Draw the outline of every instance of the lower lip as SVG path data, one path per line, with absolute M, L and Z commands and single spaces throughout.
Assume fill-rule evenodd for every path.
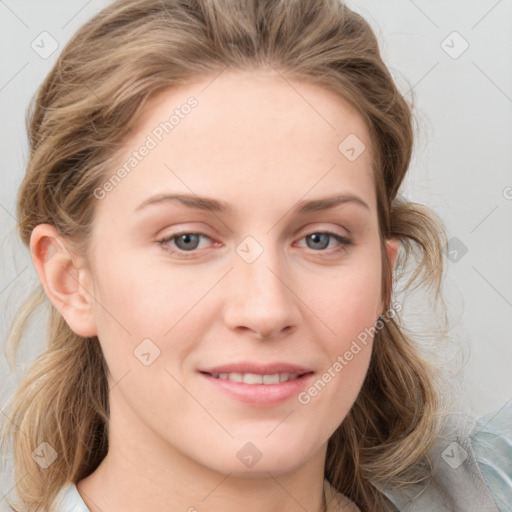
M 202 373 L 199 374 L 219 390 L 242 402 L 253 404 L 269 405 L 273 405 L 281 403 L 299 394 L 309 383 L 313 377 L 315 373 L 309 373 L 289 381 L 273 384 L 249 384 L 220 379 L 214 377 L 208 374 Z

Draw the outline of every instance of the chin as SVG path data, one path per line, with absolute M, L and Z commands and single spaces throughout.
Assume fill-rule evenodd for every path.
M 219 454 L 211 454 L 208 460 L 202 460 L 203 464 L 218 472 L 239 477 L 255 478 L 262 477 L 268 478 L 268 473 L 275 475 L 283 474 L 294 471 L 321 450 L 321 445 L 306 444 L 303 439 L 287 440 L 277 436 L 274 440 L 266 439 L 262 436 L 261 440 L 242 442 L 233 439 L 229 444 L 232 446 L 224 446 Z

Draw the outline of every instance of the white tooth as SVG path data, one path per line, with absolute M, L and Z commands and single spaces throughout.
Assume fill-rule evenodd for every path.
M 241 373 L 233 372 L 231 373 L 211 373 L 212 376 L 221 380 L 229 380 L 235 382 L 241 382 L 249 384 L 276 384 L 280 382 L 284 382 L 298 378 L 298 373 L 285 373 L 287 372 L 272 374 L 268 374 L 264 375 L 248 373 Z
M 249 373 L 245 373 L 244 375 L 243 373 L 243 382 L 249 384 L 262 384 L 263 382 L 263 376 L 261 375 Z
M 276 374 L 268 375 L 264 375 L 263 378 L 263 384 L 275 384 L 280 382 L 280 377 L 278 373 Z

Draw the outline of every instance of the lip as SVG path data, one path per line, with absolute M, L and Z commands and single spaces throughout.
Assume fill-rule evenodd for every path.
M 314 371 L 305 367 L 287 363 L 274 363 L 261 365 L 248 362 L 241 362 L 198 370 L 200 376 L 217 390 L 238 401 L 255 406 L 265 406 L 278 405 L 298 395 L 311 381 L 315 374 Z M 300 374 L 296 379 L 273 384 L 250 384 L 214 378 L 210 373 L 253 373 L 258 375 L 281 373 L 295 373 Z
M 303 366 L 282 362 L 263 364 L 256 364 L 248 361 L 246 362 L 233 363 L 209 368 L 202 368 L 198 371 L 209 373 L 252 373 L 262 375 L 267 374 L 269 375 L 277 373 L 291 373 L 304 374 L 314 371 L 311 369 Z

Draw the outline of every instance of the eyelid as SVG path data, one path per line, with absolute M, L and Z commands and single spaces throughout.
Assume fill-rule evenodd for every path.
M 351 236 L 341 234 L 334 230 L 327 228 L 317 228 L 319 229 L 310 228 L 306 231 L 302 231 L 305 233 L 298 237 L 301 240 L 310 235 L 315 234 L 326 234 L 336 239 L 339 245 L 336 247 L 329 250 L 320 250 L 316 251 L 310 248 L 311 252 L 316 252 L 320 255 L 325 254 L 326 256 L 330 255 L 334 255 L 344 250 L 347 250 L 349 246 L 355 245 Z M 181 259 L 194 258 L 201 249 L 195 249 L 190 251 L 186 251 L 170 248 L 166 246 L 167 243 L 180 236 L 186 234 L 196 235 L 200 237 L 205 237 L 213 241 L 213 243 L 218 245 L 211 236 L 206 233 L 199 231 L 195 231 L 192 229 L 183 229 L 159 239 L 157 243 L 166 251 L 176 255 Z
M 191 255 L 199 252 L 201 249 L 195 249 L 191 251 L 183 251 L 178 249 L 170 248 L 166 247 L 166 244 L 176 238 L 182 235 L 188 234 L 197 235 L 200 237 L 207 238 L 213 241 L 212 245 L 219 244 L 213 240 L 213 238 L 207 234 L 199 231 L 187 230 L 180 230 L 182 231 L 175 232 L 157 240 L 157 242 L 163 249 L 168 251 L 174 253 L 182 255 L 189 254 Z
M 341 229 L 339 233 L 335 228 L 321 226 L 322 222 L 315 222 L 307 225 L 307 226 L 297 229 L 293 234 L 294 239 L 302 233 L 301 238 L 310 234 L 317 233 L 327 233 L 351 240 L 352 234 L 351 230 L 344 226 L 337 226 Z M 185 227 L 169 234 L 164 237 L 167 239 L 172 238 L 184 234 L 193 234 L 206 236 L 211 239 L 216 238 L 212 235 L 208 234 L 209 230 L 205 228 L 189 227 L 185 226 Z M 157 234 L 156 238 L 161 240 L 163 238 Z M 324 226 L 327 223 L 323 222 Z M 164 231 L 163 229 L 158 232 Z M 341 232 L 342 229 L 345 233 Z M 313 223 L 313 226 L 309 225 Z

